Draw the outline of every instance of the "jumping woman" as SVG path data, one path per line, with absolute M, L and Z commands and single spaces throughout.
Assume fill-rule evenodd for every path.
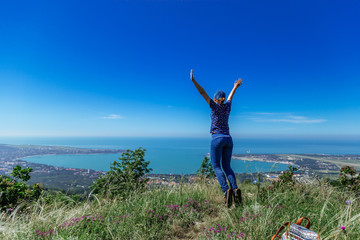
M 214 95 L 214 100 L 211 99 L 203 88 L 198 84 L 193 75 L 193 70 L 191 70 L 190 77 L 196 88 L 210 106 L 211 112 L 211 127 L 210 132 L 212 135 L 210 156 L 212 165 L 222 190 L 225 196 L 225 201 L 228 207 L 231 207 L 233 198 L 236 206 L 242 205 L 241 191 L 237 186 L 235 175 L 230 165 L 232 153 L 233 145 L 232 137 L 230 135 L 228 121 L 231 108 L 232 99 L 237 89 L 242 83 L 242 79 L 235 80 L 234 86 L 226 102 L 225 100 L 226 94 L 222 91 L 217 91 Z M 228 185 L 227 180 L 229 181 L 230 189 Z

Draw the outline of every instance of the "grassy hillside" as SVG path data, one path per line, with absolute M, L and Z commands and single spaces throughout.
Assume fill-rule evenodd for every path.
M 155 189 L 134 193 L 126 199 L 108 199 L 95 196 L 90 200 L 76 202 L 69 198 L 50 197 L 44 196 L 27 210 L 22 212 L 17 209 L 11 210 L 0 214 L 0 239 L 7 239 L 255 239 L 270 239 L 282 223 L 289 221 L 296 221 L 297 218 L 305 216 L 310 218 L 312 224 L 311 229 L 320 233 L 322 239 L 360 239 L 360 211 L 359 198 L 352 193 L 337 189 L 324 183 L 320 185 L 297 185 L 293 187 L 273 188 L 269 185 L 265 184 L 260 187 L 252 184 L 242 184 L 241 188 L 243 192 L 244 204 L 242 208 L 226 208 L 223 202 L 223 196 L 217 182 L 213 181 L 209 183 L 202 182 L 187 184 L 182 184 L 178 187 L 171 187 Z M 341 230 L 341 226 L 345 226 L 347 230 Z

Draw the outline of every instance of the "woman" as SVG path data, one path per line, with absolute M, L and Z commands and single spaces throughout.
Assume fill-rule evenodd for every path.
M 235 175 L 230 165 L 233 146 L 233 142 L 229 132 L 228 120 L 231 108 L 231 104 L 233 96 L 238 87 L 242 84 L 242 78 L 235 81 L 233 88 L 225 103 L 225 93 L 222 91 L 217 91 L 214 95 L 214 99 L 212 100 L 201 86 L 196 81 L 193 76 L 193 70 L 191 70 L 190 77 L 196 88 L 211 108 L 211 128 L 210 133 L 212 134 L 211 147 L 211 162 L 217 177 L 219 183 L 224 193 L 227 206 L 230 207 L 232 203 L 232 199 L 234 199 L 236 206 L 241 205 L 242 201 L 241 196 L 241 190 L 237 187 Z M 228 185 L 227 180 L 230 182 L 230 189 Z

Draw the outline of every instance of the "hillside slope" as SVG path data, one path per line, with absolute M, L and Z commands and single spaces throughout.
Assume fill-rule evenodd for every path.
M 136 192 L 126 199 L 108 199 L 95 196 L 83 202 L 77 202 L 70 199 L 44 196 L 26 212 L 20 212 L 17 208 L 0 214 L 0 239 L 7 239 L 250 239 L 255 240 L 270 239 L 283 222 L 292 221 L 304 216 L 310 218 L 312 224 L 311 229 L 319 233 L 323 239 L 360 239 L 360 208 L 359 199 L 355 194 L 337 189 L 324 183 L 320 185 L 304 185 L 298 184 L 292 187 L 273 188 L 271 184 L 265 184 L 259 187 L 252 184 L 242 184 L 244 204 L 242 208 L 226 208 L 223 202 L 223 196 L 216 180 L 209 183 L 201 182 L 180 184 L 180 186 L 154 189 L 142 192 Z M 345 225 L 345 231 L 340 228 Z

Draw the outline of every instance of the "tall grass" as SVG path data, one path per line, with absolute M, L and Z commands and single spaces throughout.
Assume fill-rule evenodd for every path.
M 126 199 L 117 198 L 111 199 L 95 196 L 90 200 L 80 202 L 59 200 L 55 198 L 52 204 L 47 203 L 41 198 L 24 213 L 16 210 L 0 213 L 0 239 L 210 239 L 251 239 L 255 240 L 270 239 L 282 223 L 289 221 L 294 222 L 300 217 L 308 217 L 312 224 L 311 229 L 319 233 L 322 239 L 360 239 L 360 211 L 359 198 L 354 193 L 343 191 L 327 185 L 296 185 L 292 187 L 274 188 L 268 188 L 267 184 L 262 185 L 259 192 L 258 187 L 252 184 L 241 184 L 244 202 L 243 207 L 229 209 L 225 206 L 223 196 L 217 182 L 213 181 L 209 183 L 201 182 L 185 184 L 175 187 L 158 188 L 141 192 L 135 191 Z M 341 226 L 345 226 L 345 230 L 341 230 Z

